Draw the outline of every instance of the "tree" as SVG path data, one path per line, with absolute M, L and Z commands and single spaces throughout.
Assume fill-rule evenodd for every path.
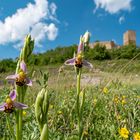
M 110 55 L 109 51 L 107 50 L 105 46 L 100 46 L 102 45 L 98 44 L 93 48 L 93 52 L 92 56 L 93 54 L 93 59 L 96 60 L 101 60 L 110 59 L 111 58 Z

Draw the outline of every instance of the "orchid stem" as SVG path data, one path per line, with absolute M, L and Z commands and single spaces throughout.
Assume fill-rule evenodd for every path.
M 19 110 L 17 110 L 15 117 L 16 115 L 16 140 L 20 140 L 19 129 Z M 16 84 L 16 91 L 18 94 L 18 99 L 16 100 L 20 101 L 20 97 L 19 88 Z M 20 61 L 18 61 L 16 69 L 16 75 L 18 73 L 20 64 Z
M 13 139 L 16 140 L 16 139 L 13 128 L 11 127 L 9 119 L 9 115 L 8 117 L 9 113 L 6 117 L 6 119 L 7 125 L 11 135 L 12 135 Z
M 81 117 L 80 104 L 79 99 L 80 93 L 80 89 L 81 75 L 81 71 L 83 70 L 79 69 L 78 71 L 77 78 L 77 108 L 78 122 L 78 126 L 79 136 L 79 140 L 81 140 L 82 132 L 82 126 Z
M 19 134 L 20 140 L 22 140 L 22 130 L 23 126 L 22 115 L 23 110 L 21 110 L 23 109 L 19 110 Z M 24 96 L 27 88 L 24 86 L 23 87 L 19 87 L 19 102 L 25 103 L 24 102 Z
M 20 140 L 22 140 L 22 110 L 19 110 L 19 130 Z M 21 94 L 20 97 L 20 102 L 22 102 L 22 94 L 20 93 Z
M 17 140 L 22 140 L 22 110 L 18 110 L 20 111 L 17 111 L 17 125 L 16 123 L 17 127 L 17 135 L 16 133 L 17 137 Z M 25 93 L 25 92 L 24 88 L 26 87 L 17 87 L 18 99 L 18 101 L 23 103 L 24 101 L 23 97 Z
M 43 127 L 40 138 L 40 140 L 49 140 L 49 134 L 48 127 L 48 123 L 47 120 Z
M 19 135 L 19 111 L 17 111 L 16 114 L 16 140 L 20 140 Z

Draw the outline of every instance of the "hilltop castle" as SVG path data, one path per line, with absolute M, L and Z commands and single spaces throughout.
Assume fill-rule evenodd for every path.
M 136 44 L 136 32 L 132 30 L 130 30 L 126 31 L 123 35 L 123 45 L 125 46 L 131 44 L 137 45 Z M 97 41 L 93 43 L 91 43 L 89 44 L 90 48 L 93 48 L 98 44 L 102 46 L 105 46 L 107 50 L 108 49 L 111 49 L 116 47 L 117 48 L 121 47 L 120 46 L 114 43 L 116 42 L 113 41 Z

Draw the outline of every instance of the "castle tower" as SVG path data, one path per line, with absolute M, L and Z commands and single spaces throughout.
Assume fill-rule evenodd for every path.
M 123 43 L 124 47 L 126 45 L 132 44 L 136 45 L 136 32 L 132 30 L 129 30 L 125 32 L 123 36 Z

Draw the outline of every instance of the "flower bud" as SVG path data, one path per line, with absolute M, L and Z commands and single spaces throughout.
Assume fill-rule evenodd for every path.
M 43 102 L 42 107 L 44 115 L 46 117 L 48 112 L 49 107 L 49 103 L 48 92 L 46 89 L 43 94 L 44 94 Z M 44 118 L 44 119 L 45 119 L 45 118 Z
M 33 50 L 34 46 L 34 40 L 31 39 L 31 35 L 27 35 L 25 39 L 24 47 L 23 48 L 21 52 L 20 59 L 20 60 L 24 60 L 26 62 L 28 57 L 30 56 Z
M 83 41 L 85 45 L 88 45 L 90 40 L 90 34 L 87 30 L 83 37 Z
M 44 87 L 38 94 L 36 99 L 35 106 L 35 114 L 36 118 L 40 125 L 42 117 L 41 115 L 42 111 L 41 113 L 42 104 L 44 96 L 43 94 L 44 92 Z
M 44 126 L 44 125 L 47 121 L 47 115 L 49 107 L 49 101 L 47 87 L 43 87 L 41 91 L 38 93 L 35 104 L 35 115 L 38 122 L 39 124 L 41 134 Z

